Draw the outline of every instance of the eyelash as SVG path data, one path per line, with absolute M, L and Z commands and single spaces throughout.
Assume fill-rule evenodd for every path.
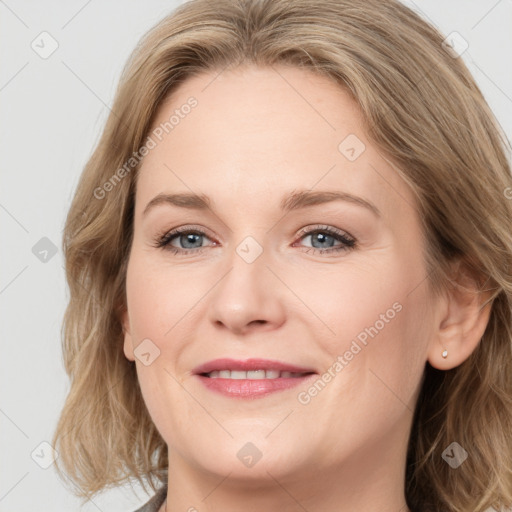
M 299 234 L 299 238 L 303 238 L 307 236 L 319 233 L 326 233 L 346 245 L 325 249 L 319 249 L 312 247 L 306 247 L 308 253 L 312 250 L 314 254 L 338 253 L 344 251 L 350 251 L 356 247 L 356 240 L 352 237 L 348 236 L 344 233 L 324 225 L 318 225 L 313 228 L 301 230 Z M 161 248 L 174 254 L 183 256 L 187 255 L 195 255 L 202 252 L 207 247 L 201 247 L 189 249 L 181 249 L 169 245 L 173 239 L 180 235 L 187 234 L 191 234 L 203 236 L 209 236 L 200 229 L 194 229 L 190 226 L 175 229 L 157 237 L 153 246 L 157 248 Z

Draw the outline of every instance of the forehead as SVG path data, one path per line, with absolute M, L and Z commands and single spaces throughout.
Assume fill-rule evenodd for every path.
M 215 204 L 230 206 L 242 206 L 247 209 L 277 208 L 283 196 L 295 189 L 341 190 L 368 198 L 388 217 L 397 217 L 409 213 L 414 202 L 411 193 L 390 162 L 382 156 L 367 138 L 363 126 L 363 118 L 356 102 L 340 86 L 329 79 L 306 70 L 286 66 L 262 67 L 249 66 L 228 71 L 208 71 L 187 79 L 160 105 L 149 134 L 157 144 L 143 159 L 137 186 L 136 214 L 140 215 L 146 204 L 158 193 L 191 192 L 210 196 Z

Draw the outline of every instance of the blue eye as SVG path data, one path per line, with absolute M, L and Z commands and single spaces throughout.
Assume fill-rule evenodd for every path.
M 191 229 L 191 227 L 182 227 L 171 231 L 156 239 L 154 246 L 165 250 L 177 255 L 196 255 L 208 247 L 201 245 L 202 237 L 208 238 L 205 232 L 199 229 Z M 312 243 L 324 244 L 324 247 L 306 247 L 308 253 L 313 252 L 313 254 L 337 253 L 341 251 L 346 251 L 352 249 L 356 246 L 356 240 L 352 237 L 342 232 L 328 226 L 315 226 L 314 228 L 300 231 L 300 239 L 311 237 Z M 176 239 L 183 247 L 176 247 L 172 244 Z M 333 245 L 336 241 L 342 244 L 334 247 Z
M 315 255 L 318 251 L 319 254 L 330 253 L 349 250 L 354 248 L 356 243 L 354 238 L 344 233 L 327 226 L 318 226 L 313 229 L 301 232 L 301 238 L 311 237 L 311 243 L 326 244 L 328 247 L 319 247 L 319 248 L 312 246 L 313 252 Z M 341 242 L 341 245 L 333 247 L 333 241 Z M 311 251 L 305 251 L 309 253 Z

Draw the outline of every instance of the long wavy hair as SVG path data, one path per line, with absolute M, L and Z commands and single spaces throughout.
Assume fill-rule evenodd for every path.
M 182 82 L 195 74 L 251 64 L 259 66 L 290 65 L 313 71 L 331 79 L 358 101 L 368 138 L 394 165 L 417 199 L 427 250 L 424 256 L 430 288 L 436 295 L 448 289 L 450 264 L 458 259 L 490 289 L 491 314 L 483 337 L 470 357 L 457 367 L 447 371 L 436 370 L 426 361 L 422 387 L 414 414 L 408 449 L 405 488 L 407 504 L 414 511 L 482 512 L 489 507 L 512 506 L 512 184 L 507 139 L 461 57 L 447 51 L 443 35 L 406 6 L 394 0 L 191 0 L 179 6 L 142 38 L 123 69 L 110 114 L 96 148 L 84 168 L 65 222 L 63 244 L 69 299 L 62 327 L 63 359 L 71 384 L 52 442 L 60 454 L 56 462 L 58 475 L 72 484 L 77 495 L 88 498 L 106 488 L 134 479 L 154 490 L 167 479 L 168 449 L 147 411 L 138 382 L 135 365 L 124 356 L 121 313 L 126 306 L 125 277 L 133 230 L 134 194 L 140 153 L 160 104 Z M 469 458 L 454 471 L 440 455 L 454 440 L 471 452 Z

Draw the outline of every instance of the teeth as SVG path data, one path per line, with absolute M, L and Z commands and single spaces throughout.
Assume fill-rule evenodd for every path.
M 247 374 L 247 378 L 250 379 L 264 379 L 266 378 L 266 374 L 265 370 L 256 370 L 254 371 L 248 371 Z M 246 372 L 242 372 L 240 373 L 244 373 Z
M 213 371 L 207 374 L 209 378 L 213 378 L 239 379 L 249 379 L 251 380 L 260 379 L 293 378 L 303 376 L 303 373 L 285 371 L 281 372 L 276 370 L 261 370 L 242 371 L 236 370 L 231 371 L 229 370 Z

